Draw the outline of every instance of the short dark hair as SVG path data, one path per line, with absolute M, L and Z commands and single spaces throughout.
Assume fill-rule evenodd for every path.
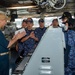
M 53 21 L 51 22 L 57 21 L 58 23 L 58 19 L 53 19 Z
M 44 20 L 45 19 L 39 19 L 38 23 L 39 21 L 39 23 L 42 22 L 43 24 Z
M 23 22 L 27 23 L 27 20 L 25 19 L 23 19 L 22 24 Z

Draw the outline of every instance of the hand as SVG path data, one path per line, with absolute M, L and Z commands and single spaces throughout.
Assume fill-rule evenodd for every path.
M 35 38 L 35 36 L 34 32 L 31 32 L 30 34 L 30 38 Z
M 29 36 L 32 37 L 34 34 L 34 32 L 31 32 Z
M 14 36 L 18 39 L 20 39 L 26 35 L 26 32 L 21 32 L 20 34 L 20 32 L 16 35 Z

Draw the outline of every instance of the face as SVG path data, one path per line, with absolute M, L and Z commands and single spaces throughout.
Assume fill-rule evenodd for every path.
M 68 19 L 66 16 L 63 20 L 62 18 L 63 23 L 67 21 Z
M 27 27 L 27 23 L 25 22 L 22 23 L 22 28 L 26 28 Z
M 0 21 L 0 28 L 5 28 L 3 27 L 7 24 L 7 20 L 5 19 L 1 20 Z
M 40 22 L 39 24 L 40 28 L 44 28 L 44 22 Z
M 32 29 L 33 23 L 27 22 L 27 27 L 29 30 Z
M 58 27 L 59 24 L 58 21 L 54 20 L 56 21 L 53 21 L 52 23 L 54 27 Z

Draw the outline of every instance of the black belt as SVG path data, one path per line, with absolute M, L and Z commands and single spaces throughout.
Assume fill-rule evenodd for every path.
M 10 53 L 8 52 L 3 52 L 5 53 L 0 53 L 0 56 L 2 56 Z

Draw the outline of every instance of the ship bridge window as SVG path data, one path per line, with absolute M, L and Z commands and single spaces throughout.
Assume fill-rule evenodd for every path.
M 53 19 L 57 18 L 59 22 L 60 27 L 61 26 L 65 26 L 62 24 L 62 20 L 58 18 L 60 18 L 60 16 L 58 17 L 46 17 L 44 18 L 45 22 L 45 27 L 47 27 L 51 25 Z M 23 19 L 27 19 L 25 18 L 17 18 L 19 19 L 15 19 L 16 26 L 17 28 L 21 28 L 23 26 L 21 24 Z M 39 25 L 38 20 L 41 18 L 32 18 L 34 22 L 34 26 L 32 27 L 36 28 L 40 26 Z

